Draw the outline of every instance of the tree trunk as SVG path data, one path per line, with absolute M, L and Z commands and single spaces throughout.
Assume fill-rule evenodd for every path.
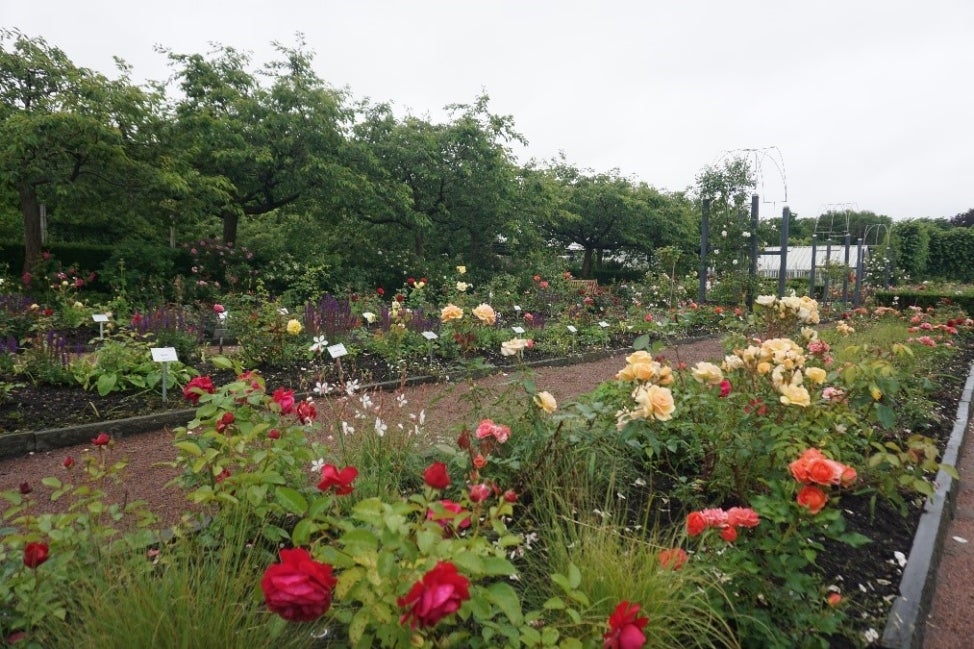
M 19 187 L 19 196 L 24 225 L 25 247 L 25 255 L 23 269 L 25 273 L 33 272 L 41 258 L 42 248 L 42 237 L 40 211 L 40 207 L 35 186 L 27 184 Z
M 593 258 L 593 249 L 587 247 L 584 252 L 581 272 L 582 278 L 590 278 L 592 270 Z
M 236 240 L 239 217 L 236 213 L 227 212 L 222 215 L 223 225 L 223 244 L 227 246 L 233 246 Z
M 424 259 L 425 249 L 425 238 L 421 230 L 418 227 L 414 232 L 414 254 L 420 259 Z

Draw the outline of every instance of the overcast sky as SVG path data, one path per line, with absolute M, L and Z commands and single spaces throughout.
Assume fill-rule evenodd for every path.
M 272 41 L 293 45 L 300 31 L 315 54 L 318 74 L 332 86 L 348 89 L 354 98 L 392 103 L 399 110 L 441 121 L 445 104 L 470 102 L 483 91 L 491 97 L 491 112 L 510 115 L 529 143 L 520 158 L 547 161 L 563 152 L 570 164 L 600 172 L 615 169 L 663 190 L 685 190 L 704 167 L 740 153 L 759 165 L 763 216 L 779 215 L 784 204 L 805 218 L 833 209 L 869 210 L 895 218 L 948 217 L 974 208 L 974 0 L 910 0 L 648 0 L 575 2 L 567 0 L 274 0 L 175 0 L 144 4 L 138 0 L 4 0 L 0 23 L 62 48 L 74 63 L 114 76 L 113 55 L 133 65 L 133 79 L 164 79 L 170 70 L 155 44 L 183 53 L 206 53 L 215 42 L 251 52 L 256 65 L 273 58 Z

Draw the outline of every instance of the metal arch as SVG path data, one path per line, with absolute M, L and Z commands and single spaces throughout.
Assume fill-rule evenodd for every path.
M 757 177 L 755 189 L 760 186 L 762 197 L 766 195 L 765 188 L 765 175 L 762 169 L 762 160 L 770 160 L 777 171 L 782 183 L 783 195 L 781 202 L 788 204 L 788 194 L 787 179 L 784 160 L 780 150 L 775 144 L 765 147 L 729 149 L 722 152 L 718 155 L 713 164 L 715 166 L 722 161 L 743 154 L 749 162 L 753 160 L 754 170 Z M 774 204 L 779 201 L 763 200 L 764 203 Z

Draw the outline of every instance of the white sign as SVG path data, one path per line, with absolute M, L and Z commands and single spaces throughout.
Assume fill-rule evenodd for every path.
M 512 331 L 516 334 L 520 335 L 524 333 L 525 332 L 524 328 L 523 328 L 519 326 L 514 326 L 513 328 L 512 326 Z
M 178 361 L 176 350 L 172 347 L 166 347 L 164 348 L 151 348 L 150 350 L 153 362 L 173 362 Z
M 568 331 L 574 334 L 575 333 L 577 333 L 577 329 L 575 326 L 571 325 L 567 325 L 567 327 Z
M 327 348 L 327 349 L 331 358 L 336 359 L 348 354 L 348 352 L 343 343 L 338 344 L 332 345 Z
M 605 328 L 606 328 L 612 325 L 605 321 L 601 321 L 598 323 L 600 327 Z
M 110 317 L 106 314 L 93 314 L 91 319 L 95 322 L 100 323 L 108 322 Z
M 522 307 L 518 305 L 514 305 L 513 308 L 516 312 L 520 312 L 522 309 Z
M 426 339 L 430 341 L 438 339 L 438 335 L 434 332 L 430 331 L 424 331 L 421 335 Z

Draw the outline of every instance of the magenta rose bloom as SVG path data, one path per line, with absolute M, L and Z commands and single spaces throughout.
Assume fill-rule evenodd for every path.
M 97 435 L 96 437 L 91 440 L 91 443 L 96 446 L 105 446 L 109 444 L 110 440 L 110 437 L 107 433 L 103 432 Z
M 282 388 L 277 388 L 272 395 L 272 400 L 280 406 L 282 414 L 288 414 L 292 412 L 295 405 L 294 390 L 289 390 Z
M 605 649 L 639 649 L 643 647 L 646 640 L 643 629 L 648 622 L 648 617 L 637 617 L 640 608 L 638 604 L 622 601 L 608 618 L 609 631 L 603 635 Z
M 333 591 L 338 579 L 333 578 L 331 566 L 314 560 L 304 548 L 280 550 L 281 563 L 271 565 L 266 570 L 261 580 L 261 586 L 268 608 L 288 621 L 297 622 L 306 622 L 316 620 L 327 611 L 331 604 Z
M 451 483 L 447 468 L 443 462 L 435 461 L 425 470 L 423 475 L 425 483 L 432 488 L 441 490 L 447 488 Z
M 32 569 L 36 568 L 43 563 L 49 558 L 49 547 L 46 543 L 38 542 L 30 542 L 25 545 L 23 559 L 24 565 Z
M 317 418 L 317 412 L 314 403 L 310 401 L 300 401 L 296 407 L 296 413 L 299 420 L 305 424 L 310 424 Z
M 212 394 L 216 391 L 211 378 L 207 376 L 197 376 L 190 380 L 183 388 L 183 395 L 186 400 L 190 401 L 195 405 L 198 403 L 200 396 L 204 393 Z
M 425 627 L 432 627 L 445 617 L 457 611 L 463 602 L 469 599 L 469 580 L 458 572 L 451 562 L 441 561 L 414 584 L 406 596 L 397 599 L 398 606 L 407 610 L 400 618 L 400 623 L 404 624 L 409 621 L 410 628 Z

